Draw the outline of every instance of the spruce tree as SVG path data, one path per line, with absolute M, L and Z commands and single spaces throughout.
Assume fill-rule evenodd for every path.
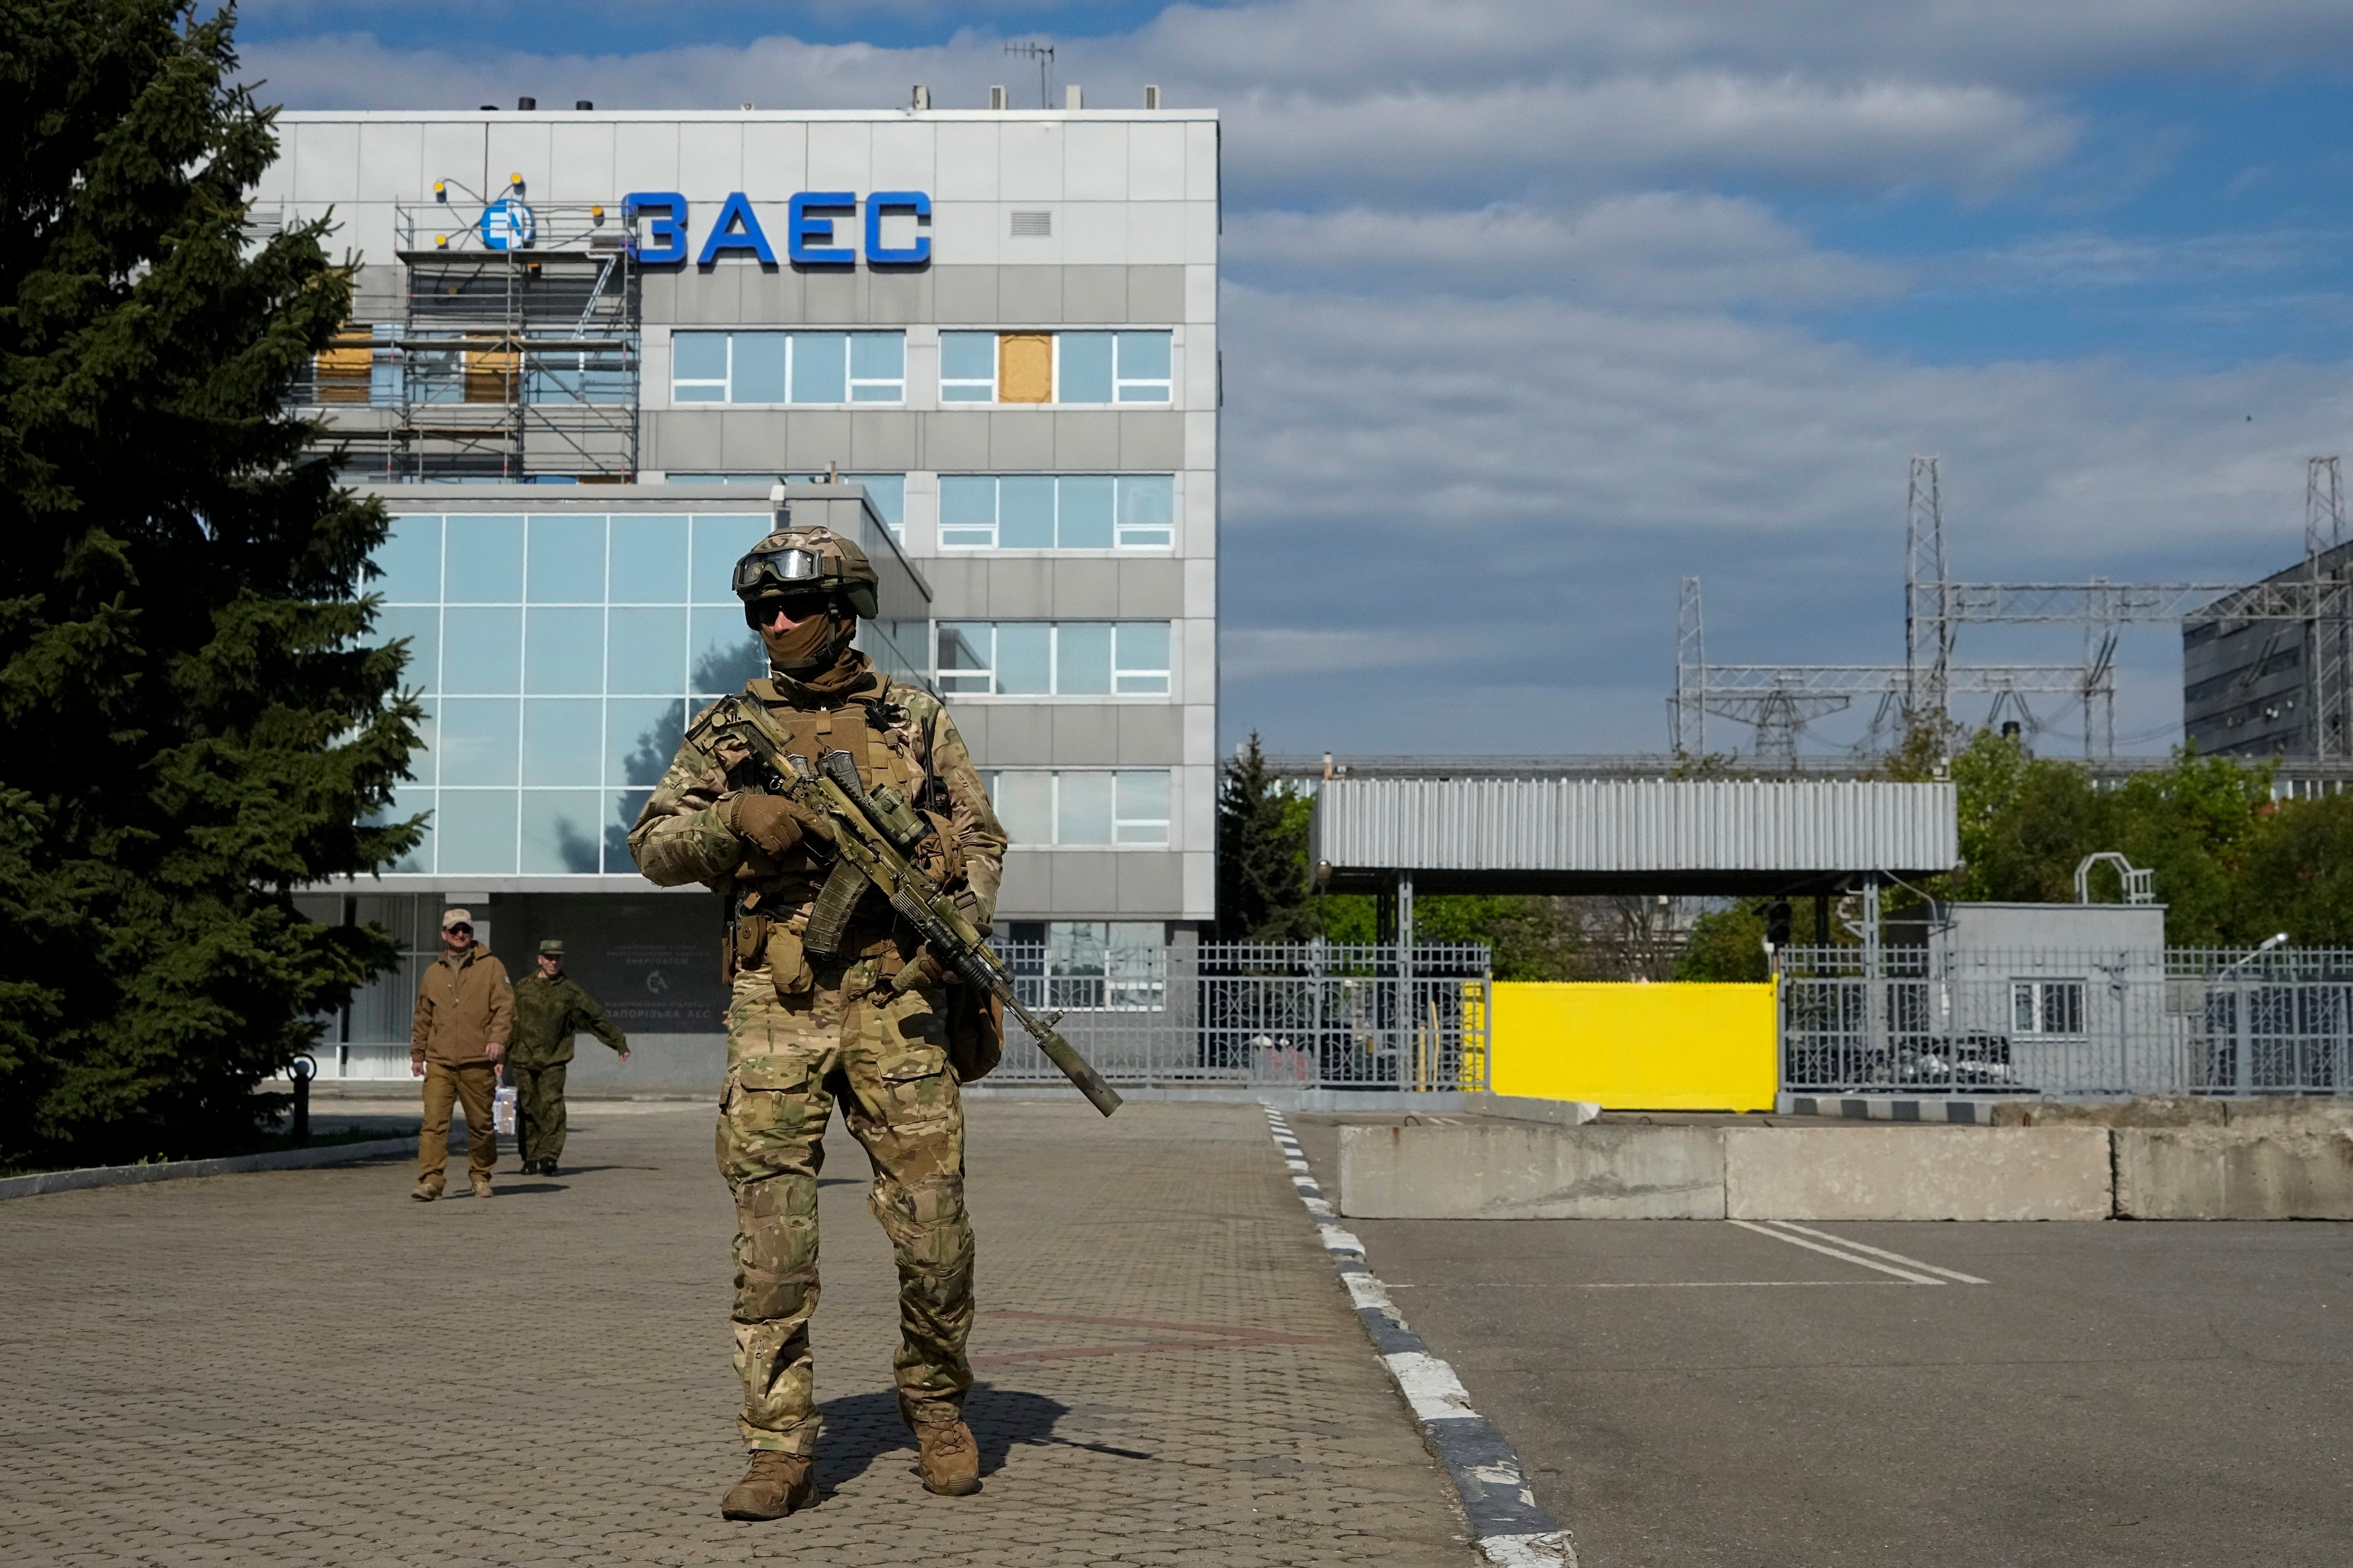
M 1219 805 L 1219 938 L 1223 941 L 1281 942 L 1307 941 L 1317 930 L 1308 886 L 1309 802 L 1270 775 L 1255 731 L 1244 748 L 1222 768 Z
M 338 1006 L 392 955 L 382 933 L 326 928 L 298 914 L 290 889 L 386 865 L 415 839 L 413 825 L 375 824 L 406 763 L 417 709 L 398 696 L 402 650 L 372 647 L 364 563 L 387 526 L 382 510 L 338 489 L 319 430 L 287 413 L 289 391 L 349 311 L 351 274 L 326 258 L 320 222 L 259 238 L 248 231 L 248 194 L 276 153 L 271 118 L 236 80 L 230 12 L 206 17 L 176 0 L 0 0 L 0 218 L 10 239 L 0 254 L 0 1165 L 203 1152 L 246 1142 L 279 1108 L 254 1088 L 316 1038 L 306 1015 Z

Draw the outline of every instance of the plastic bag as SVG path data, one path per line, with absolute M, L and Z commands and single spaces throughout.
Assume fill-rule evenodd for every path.
M 516 1130 L 517 1090 L 513 1086 L 497 1088 L 494 1094 L 492 1109 L 493 1129 L 496 1133 L 513 1135 Z

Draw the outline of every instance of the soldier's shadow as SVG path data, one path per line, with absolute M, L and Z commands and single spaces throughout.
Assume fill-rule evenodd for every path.
M 816 1468 L 819 1486 L 828 1492 L 854 1479 L 884 1457 L 902 1452 L 911 1467 L 918 1446 L 899 1417 L 895 1394 L 881 1392 L 845 1396 L 821 1405 L 826 1425 Z M 1054 1427 L 1070 1408 L 1052 1398 L 978 1382 L 969 1393 L 963 1411 L 979 1448 L 981 1474 L 985 1479 L 1003 1469 L 1014 1447 L 1060 1443 Z M 1149 1459 L 1155 1456 L 1085 1443 L 1078 1446 L 1132 1458 Z

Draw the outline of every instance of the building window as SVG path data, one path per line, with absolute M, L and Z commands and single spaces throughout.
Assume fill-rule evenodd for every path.
M 899 332 L 675 331 L 672 335 L 672 401 L 677 404 L 786 405 L 893 404 L 904 402 L 904 333 Z
M 1158 1009 L 1165 998 L 1166 946 L 1164 928 L 1157 922 L 1086 921 L 1009 921 L 999 950 L 1015 976 L 1017 994 L 1027 1006 L 1060 1009 Z
M 2084 1032 L 2085 982 L 2079 980 L 2013 980 L 2012 984 L 2012 1027 L 2015 1034 L 2035 1036 L 2081 1036 Z
M 999 819 L 1013 845 L 1026 847 L 1166 847 L 1169 842 L 1171 773 L 1167 770 L 996 770 L 983 774 Z
M 940 542 L 943 549 L 1166 549 L 1173 543 L 1173 476 L 1164 475 L 1114 476 L 1087 475 L 942 475 L 940 481 Z
M 941 335 L 941 400 L 944 403 L 1101 405 L 1167 404 L 1173 400 L 1172 335 L 1168 331 L 1109 331 L 1005 332 L 944 331 Z
M 950 694 L 1044 697 L 1167 695 L 1171 691 L 1170 623 L 1163 622 L 939 622 L 936 668 L 941 691 Z

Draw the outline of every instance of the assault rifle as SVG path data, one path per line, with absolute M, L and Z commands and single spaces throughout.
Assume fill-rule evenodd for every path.
M 773 773 L 772 789 L 802 805 L 828 826 L 811 836 L 829 839 L 838 857 L 816 903 L 803 940 L 813 952 L 832 952 L 867 885 L 881 890 L 895 911 L 913 927 L 938 967 L 994 995 L 1036 1040 L 1041 1050 L 1102 1114 L 1110 1116 L 1123 1100 L 1056 1028 L 1060 1013 L 1041 1019 L 1017 998 L 1012 974 L 955 902 L 912 858 L 935 832 L 931 823 L 892 786 L 866 792 L 853 756 L 840 750 L 827 752 L 814 767 L 806 756 L 787 753 L 765 709 L 732 696 L 719 703 L 710 718 L 710 732 L 748 748 Z M 894 995 L 913 988 L 926 972 L 921 952 L 890 984 Z

